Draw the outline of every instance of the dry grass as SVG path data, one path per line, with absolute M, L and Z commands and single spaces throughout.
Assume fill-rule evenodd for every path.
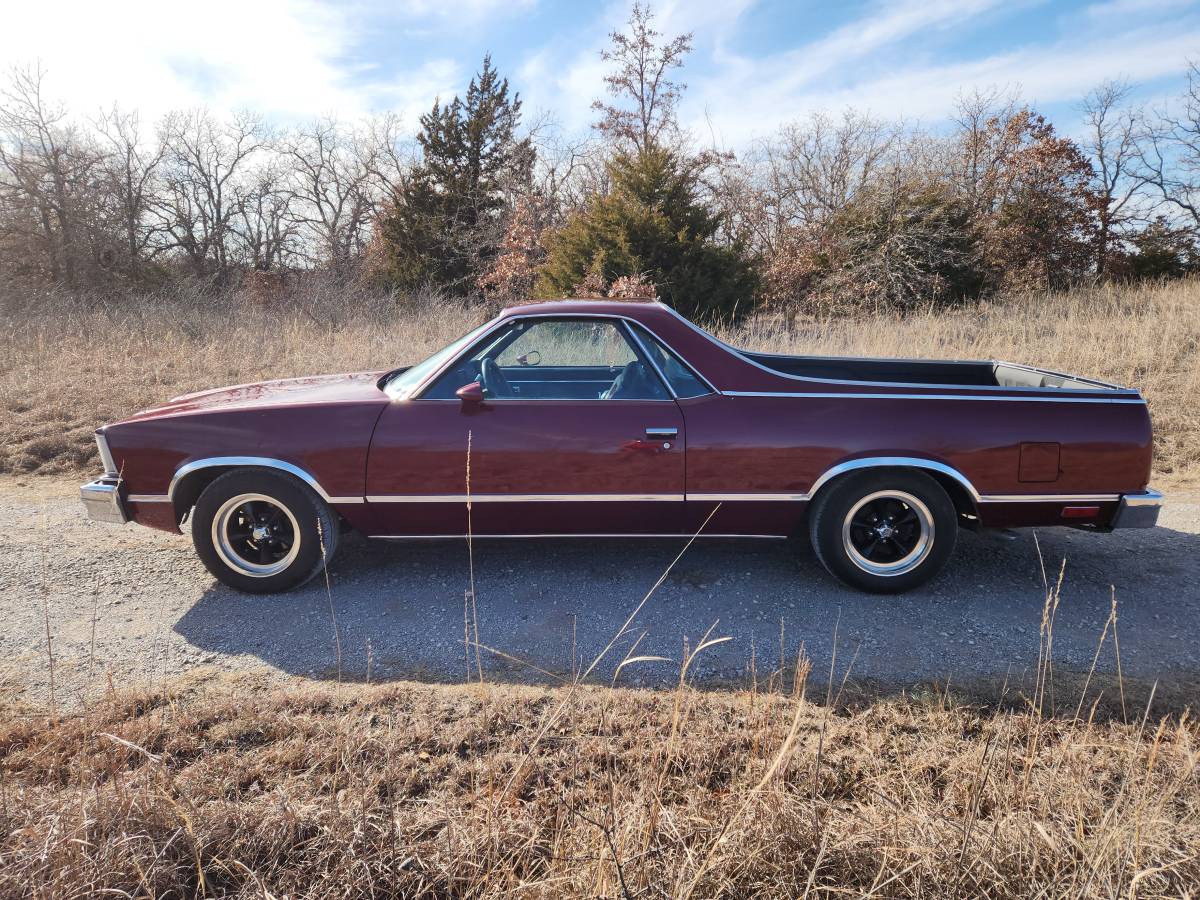
M 314 686 L 273 693 L 250 687 L 112 694 L 69 716 L 0 703 L 0 897 L 158 896 L 340 897 L 841 897 L 1189 897 L 1200 880 L 1200 729 L 1185 711 L 1155 720 L 1134 710 L 1134 691 L 1075 673 L 1075 682 L 1051 670 L 1053 624 L 1061 585 L 1048 584 L 1037 670 L 1026 701 L 974 707 L 937 692 L 843 704 L 833 692 L 849 671 L 830 662 L 824 703 L 808 699 L 804 654 L 785 672 L 771 672 L 765 690 L 701 694 L 686 683 L 686 661 L 675 692 L 630 691 L 582 683 L 547 689 L 484 684 L 464 686 Z M 372 368 L 418 358 L 473 324 L 476 312 L 446 308 L 405 313 L 363 304 L 339 320 L 320 324 L 309 314 L 171 303 L 133 313 L 59 309 L 21 318 L 3 340 L 6 468 L 42 472 L 89 464 L 91 424 L 175 393 L 209 384 L 314 371 Z M 1194 463 L 1198 450 L 1188 389 L 1198 387 L 1195 347 L 1200 284 L 1071 296 L 1054 307 L 1033 297 L 903 320 L 829 323 L 785 336 L 770 321 L 752 322 L 734 337 L 752 346 L 789 347 L 805 352 L 1006 356 L 1140 384 L 1152 398 L 1170 466 Z M 604 652 L 612 658 L 640 604 Z M 61 434 L 59 451 L 44 443 L 52 428 Z M 1108 620 L 1096 652 L 1114 640 Z M 638 666 L 635 643 L 620 666 Z M 1095 715 L 1102 692 L 1112 715 Z
M 393 298 L 312 288 L 286 304 L 268 309 L 242 304 L 236 296 L 141 298 L 114 305 L 56 296 L 0 298 L 0 473 L 81 473 L 96 466 L 91 434 L 94 427 L 183 392 L 226 384 L 322 372 L 382 369 L 419 360 L 478 322 L 484 311 L 428 301 L 398 305 Z M 752 321 L 722 336 L 741 346 L 799 353 L 942 357 L 997 357 L 1107 379 L 1144 389 L 1156 424 L 1158 473 L 1180 473 L 1200 463 L 1200 414 L 1195 399 L 1200 393 L 1200 280 L 1159 286 L 1083 290 L 1055 297 L 1031 296 L 977 304 L 950 311 L 801 324 L 790 334 L 774 319 Z
M 891 897 L 1184 896 L 1200 882 L 1200 793 L 1197 782 L 1198 727 L 1188 719 L 1125 723 L 1041 718 L 1029 711 L 987 714 L 937 698 L 900 698 L 836 712 L 794 696 L 576 689 L 564 715 L 561 689 L 392 685 L 208 696 L 142 695 L 110 699 L 76 718 L 8 715 L 0 723 L 0 896 L 244 896 L 248 897 L 869 896 Z

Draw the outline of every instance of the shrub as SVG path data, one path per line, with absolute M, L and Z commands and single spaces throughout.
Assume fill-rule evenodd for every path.
M 656 286 L 660 297 L 685 315 L 696 317 L 727 316 L 749 309 L 756 287 L 755 272 L 738 247 L 720 245 L 715 238 L 722 222 L 700 200 L 699 164 L 667 149 L 655 147 L 641 154 L 619 153 L 608 166 L 612 187 L 547 238 L 548 256 L 537 281 L 537 294 L 546 297 L 568 295 L 592 273 L 608 284 L 623 276 L 644 276 Z

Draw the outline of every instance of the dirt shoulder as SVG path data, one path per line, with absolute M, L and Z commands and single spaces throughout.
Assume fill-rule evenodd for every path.
M 134 526 L 110 526 L 86 521 L 73 479 L 0 479 L 0 530 L 7 537 L 1 559 L 0 679 L 34 700 L 48 696 L 47 622 L 59 698 L 80 697 L 107 684 L 130 685 L 182 677 L 201 680 L 243 673 L 284 680 L 336 678 L 339 662 L 333 624 L 336 615 L 344 678 L 452 682 L 466 678 L 463 595 L 468 582 L 466 549 L 461 542 L 391 544 L 349 536 L 331 570 L 331 595 L 320 582 L 286 595 L 242 596 L 216 583 L 196 560 L 189 539 Z M 677 565 L 596 675 L 603 682 L 639 635 L 637 653 L 669 659 L 625 668 L 622 684 L 668 686 L 676 679 L 681 648 L 709 631 L 732 639 L 703 653 L 691 673 L 703 684 L 742 685 L 764 680 L 802 644 L 824 678 L 836 649 L 838 678 L 849 664 L 855 683 L 904 686 L 934 680 L 964 685 L 989 680 L 1027 681 L 1036 667 L 1043 600 L 1042 569 L 1032 531 L 1009 538 L 963 532 L 954 561 L 931 585 L 897 598 L 870 597 L 840 587 L 810 557 L 795 558 L 777 542 L 717 541 L 697 543 Z M 1174 490 L 1158 529 L 1102 535 L 1050 528 L 1037 535 L 1051 578 L 1067 560 L 1054 631 L 1054 662 L 1062 671 L 1088 671 L 1116 592 L 1123 675 L 1182 689 L 1200 677 L 1200 496 Z M 552 683 L 598 653 L 680 550 L 679 541 L 488 541 L 475 547 L 479 641 L 490 648 L 480 659 L 488 679 Z M 1111 642 L 1097 660 L 1100 675 L 1117 671 Z

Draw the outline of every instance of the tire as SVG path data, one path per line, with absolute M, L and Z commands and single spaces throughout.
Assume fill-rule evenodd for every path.
M 922 472 L 894 469 L 854 474 L 837 480 L 817 495 L 809 512 L 810 540 L 817 558 L 832 575 L 849 586 L 872 593 L 896 594 L 923 584 L 939 572 L 953 553 L 957 537 L 958 515 L 952 500 L 938 482 Z
M 306 485 L 290 476 L 266 470 L 238 469 L 219 476 L 199 495 L 193 514 L 192 537 L 197 554 L 211 574 L 227 586 L 246 593 L 275 593 L 298 587 L 313 578 L 335 555 L 339 534 L 335 515 L 318 495 Z

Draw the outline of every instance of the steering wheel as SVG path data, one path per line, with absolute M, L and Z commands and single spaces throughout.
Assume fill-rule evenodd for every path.
M 513 390 L 494 358 L 486 358 L 481 361 L 480 376 L 485 395 L 493 397 L 510 397 L 514 396 Z

